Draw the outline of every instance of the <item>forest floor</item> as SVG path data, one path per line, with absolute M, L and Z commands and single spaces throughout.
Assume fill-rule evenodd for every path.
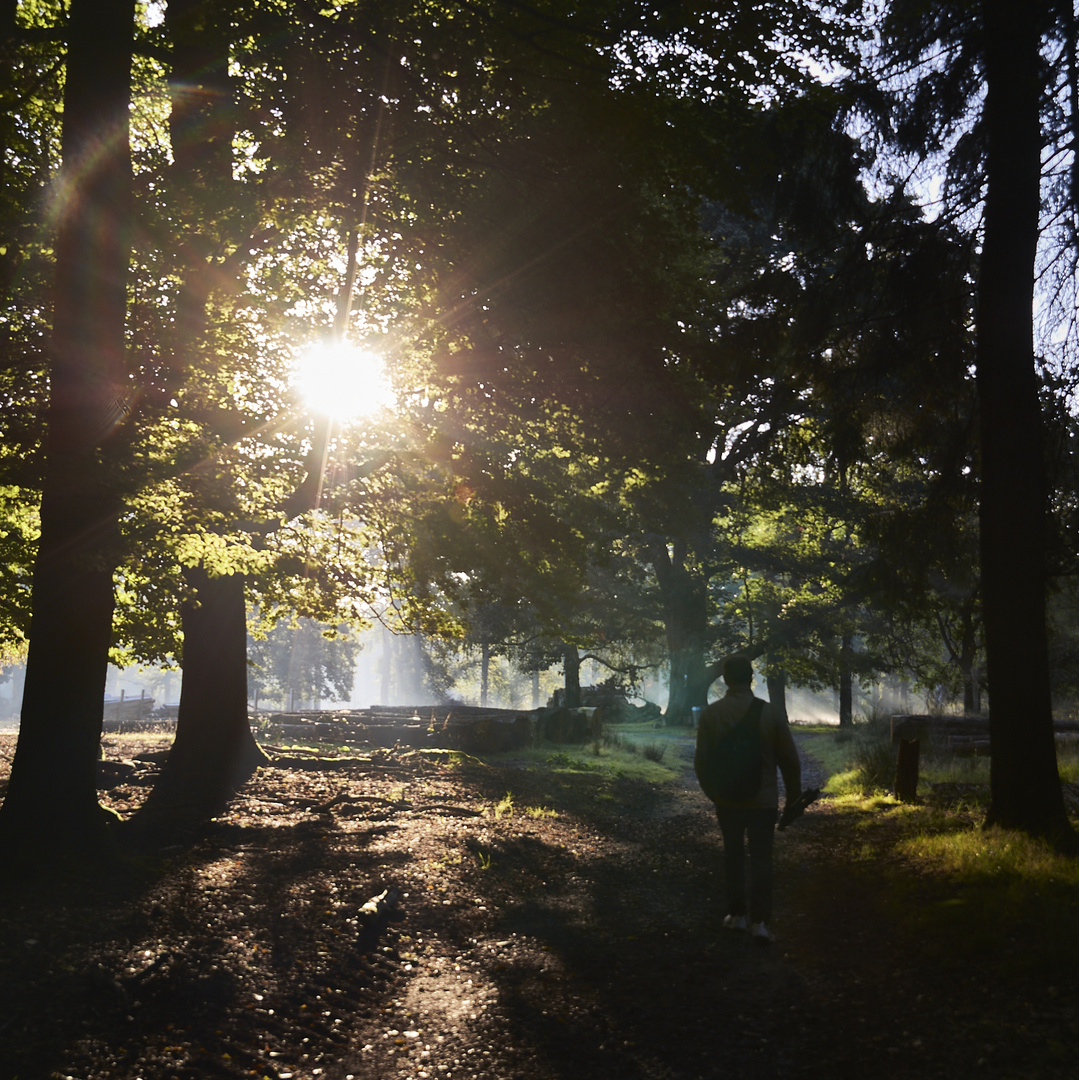
M 680 1080 L 720 1077 L 1072 1077 L 1079 1048 L 1079 972 L 1054 970 L 1051 957 L 1054 928 L 1022 925 L 1000 942 L 965 933 L 964 898 L 948 880 L 917 871 L 895 854 L 888 814 L 839 812 L 824 800 L 777 838 L 776 945 L 764 948 L 723 929 L 718 835 L 713 814 L 691 775 L 689 734 L 665 737 L 679 777 L 660 784 L 597 771 L 569 771 L 419 754 L 328 761 L 294 753 L 259 771 L 225 815 L 191 846 L 161 851 L 139 876 L 59 891 L 0 880 L 0 1080 L 191 1080 L 256 1077 L 274 1080 L 465 1080 Z M 102 792 L 102 801 L 126 815 L 145 797 L 149 774 Z M 0 782 L 5 778 L 14 739 L 0 737 Z M 105 754 L 128 757 L 141 747 L 113 738 Z M 956 917 L 919 922 L 918 911 L 954 911 Z M 807 785 L 822 778 L 807 757 Z M 373 914 L 362 907 L 390 889 Z

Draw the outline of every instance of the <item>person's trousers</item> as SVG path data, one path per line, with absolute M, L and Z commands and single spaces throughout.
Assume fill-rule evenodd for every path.
M 777 816 L 777 808 L 737 809 L 717 806 L 716 810 L 723 841 L 723 864 L 728 912 L 732 915 L 748 915 L 751 922 L 768 922 L 772 915 L 772 888 L 773 884 L 772 861 L 774 832 Z M 748 851 L 748 876 L 747 871 L 747 847 Z

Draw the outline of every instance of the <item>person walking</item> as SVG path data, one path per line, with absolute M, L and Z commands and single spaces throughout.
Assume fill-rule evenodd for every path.
M 773 842 L 778 813 L 777 766 L 785 786 L 785 814 L 792 813 L 801 796 L 801 765 L 784 709 L 754 696 L 752 689 L 753 669 L 749 657 L 734 654 L 723 663 L 723 678 L 728 688 L 725 696 L 705 707 L 700 716 L 694 761 L 695 771 L 704 793 L 715 805 L 723 846 L 723 867 L 727 905 L 723 926 L 729 930 L 748 931 L 753 941 L 766 946 L 775 940 L 768 925 L 772 917 L 773 869 Z

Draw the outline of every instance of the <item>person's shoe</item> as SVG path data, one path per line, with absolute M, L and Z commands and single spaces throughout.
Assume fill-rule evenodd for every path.
M 749 932 L 752 939 L 755 943 L 762 945 L 769 945 L 775 942 L 775 937 L 767 927 L 763 921 L 751 924 L 749 928 Z
M 747 927 L 747 918 L 743 915 L 735 915 L 731 914 L 724 917 L 722 925 L 726 929 L 733 931 L 745 931 Z

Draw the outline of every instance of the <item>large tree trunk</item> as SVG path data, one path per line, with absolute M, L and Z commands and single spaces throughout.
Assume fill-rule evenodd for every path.
M 986 58 L 987 188 L 984 237 L 977 296 L 977 367 L 982 459 L 980 520 L 982 580 L 992 748 L 991 795 L 987 824 L 1018 828 L 1035 835 L 1062 836 L 1069 830 L 1056 763 L 1051 707 L 1045 600 L 1046 517 L 1047 503 L 1043 432 L 1033 354 L 1032 300 L 1040 199 L 1039 48 L 1038 31 L 1039 5 L 1002 0 L 983 0 Z
M 246 613 L 243 575 L 210 576 L 199 566 L 184 572 L 194 596 L 182 608 L 184 640 L 183 672 L 176 737 L 161 776 L 137 817 L 136 827 L 187 826 L 221 813 L 240 786 L 267 760 L 253 738 L 247 714 Z
M 685 565 L 683 542 L 675 542 L 673 557 L 665 545 L 657 545 L 653 553 L 652 563 L 663 601 L 664 622 L 667 641 L 670 679 L 665 720 L 668 725 L 690 724 L 693 706 L 706 706 L 709 688 L 719 674 L 718 665 L 706 663 L 705 651 L 708 634 L 708 612 L 705 583 L 697 579 Z
M 201 566 L 183 571 L 195 598 L 183 604 L 181 616 L 184 638 L 183 675 L 176 735 L 165 769 L 132 826 L 138 831 L 170 825 L 187 826 L 221 812 L 239 787 L 266 759 L 254 740 L 247 717 L 247 630 L 243 575 L 212 576 Z M 177 262 L 184 281 L 179 291 L 172 352 L 173 376 L 179 384 L 205 344 L 202 334 L 215 273 L 207 254 L 214 246 L 215 221 L 232 182 L 232 108 L 228 68 L 227 11 L 208 0 L 169 0 L 165 23 L 172 45 L 170 135 L 173 155 L 172 180 L 186 224 Z M 232 496 L 208 488 L 204 494 L 209 503 Z
M 768 699 L 771 704 L 782 709 L 783 714 L 787 715 L 786 700 L 786 672 L 782 669 L 770 667 L 766 680 Z
M 110 438 L 126 415 L 128 386 L 124 364 L 127 272 L 130 258 L 131 174 L 128 125 L 134 0 L 73 0 L 70 14 L 62 141 L 64 182 L 56 189 L 64 194 L 56 241 L 49 413 L 39 549 L 33 580 L 32 623 L 18 745 L 0 825 L 5 844 L 47 856 L 58 849 L 93 854 L 107 846 L 107 832 L 96 794 L 96 774 L 114 600 L 112 575 L 118 559 L 119 498 L 108 459 Z

